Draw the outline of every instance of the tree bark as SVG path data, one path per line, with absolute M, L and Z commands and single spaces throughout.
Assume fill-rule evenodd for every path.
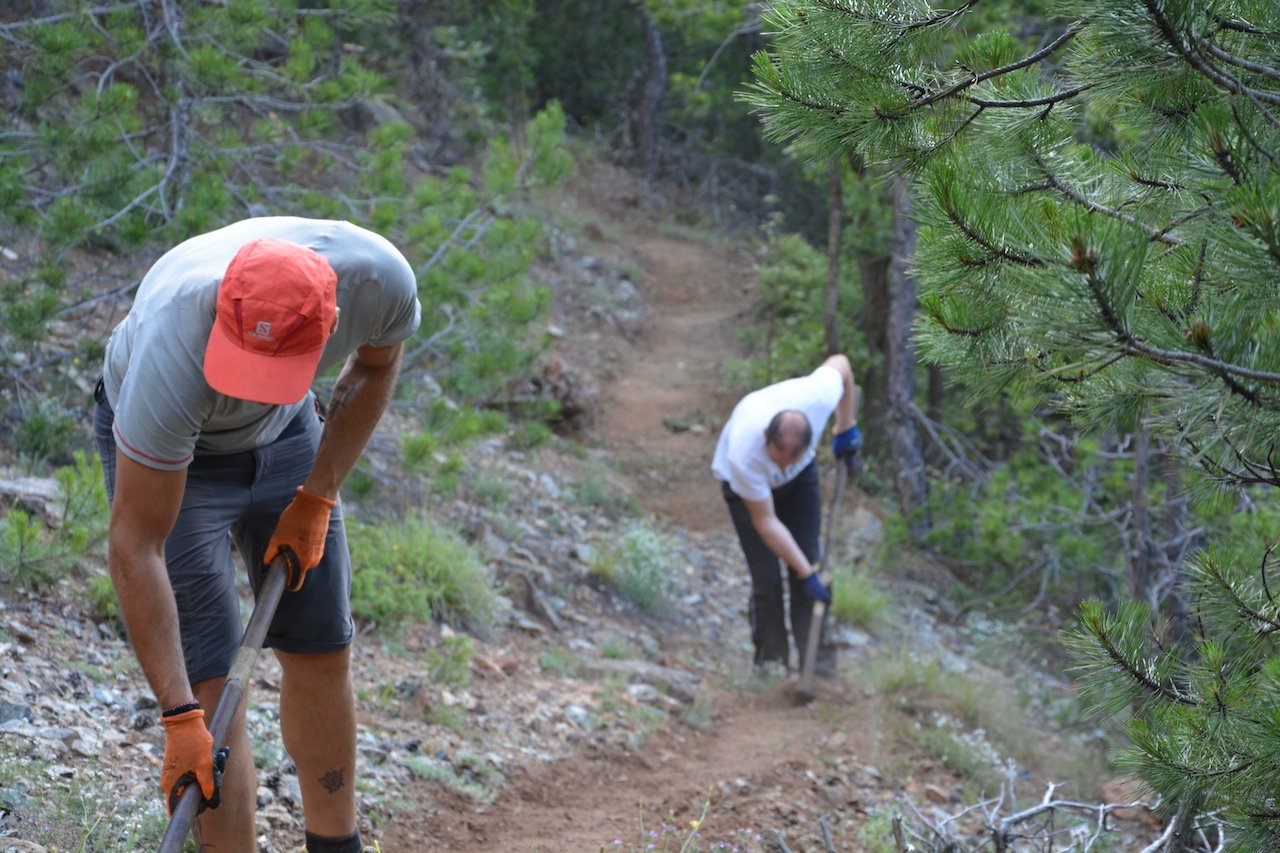
M 838 159 L 831 164 L 828 173 L 828 208 L 827 283 L 824 325 L 827 351 L 828 355 L 840 352 L 838 330 L 838 295 L 844 204 L 842 187 L 843 167 Z
M 640 168 L 646 180 L 653 180 L 658 175 L 658 128 L 660 103 L 668 87 L 669 75 L 661 34 L 655 22 L 640 3 L 633 3 L 640 16 L 641 26 L 645 36 L 647 60 L 647 72 L 632 112 L 631 120 L 635 162 Z
M 1160 606 L 1153 593 L 1153 569 L 1150 516 L 1146 494 L 1150 480 L 1150 448 L 1149 435 L 1144 425 L 1139 423 L 1133 435 L 1134 449 L 1134 470 L 1131 483 L 1132 487 L 1130 528 L 1132 536 L 1128 564 L 1130 591 L 1135 600 L 1148 602 L 1153 616 L 1158 612 Z
M 863 405 L 859 419 L 865 442 L 872 447 L 883 443 L 887 434 L 887 415 L 889 404 L 884 375 L 886 361 L 889 300 L 888 273 L 890 258 L 877 247 L 864 245 L 857 254 L 857 262 L 863 293 L 861 316 L 852 322 L 860 323 L 868 356 L 865 364 L 854 364 L 855 375 L 864 392 Z M 880 192 L 877 186 L 863 179 L 865 171 L 860 160 L 854 158 L 850 165 L 859 177 L 859 187 L 862 192 Z M 855 226 L 861 231 L 866 231 L 870 226 L 868 214 L 864 212 Z
M 916 366 L 913 336 L 913 324 L 916 308 L 915 281 L 907 270 L 914 254 L 916 239 L 916 223 L 912 220 L 908 185 L 905 179 L 898 179 L 892 187 L 893 215 L 892 252 L 888 277 L 889 304 L 886 337 L 886 382 L 889 401 L 889 434 L 895 472 L 895 483 L 901 508 L 913 536 L 920 536 L 931 527 L 927 512 L 928 487 L 918 426 L 915 416 Z

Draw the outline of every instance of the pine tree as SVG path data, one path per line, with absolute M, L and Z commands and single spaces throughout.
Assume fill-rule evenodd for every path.
M 1049 6 L 878 0 L 791 0 L 774 5 L 766 29 L 776 33 L 771 52 L 758 54 L 747 100 L 761 111 L 771 136 L 793 141 L 817 158 L 854 154 L 911 177 L 921 226 L 915 264 L 925 316 L 918 329 L 925 357 L 959 371 L 973 388 L 1022 389 L 1060 406 L 1088 428 L 1142 429 L 1178 448 L 1202 495 L 1245 501 L 1260 490 L 1264 502 L 1196 560 L 1189 597 L 1198 629 L 1183 648 L 1158 644 L 1147 607 L 1135 604 L 1109 614 L 1097 603 L 1082 608 L 1079 641 L 1088 653 L 1083 674 L 1105 708 L 1130 710 L 1130 765 L 1169 802 L 1224 814 L 1239 849 L 1274 849 L 1280 842 L 1280 812 L 1275 785 L 1280 759 L 1277 548 L 1280 526 L 1266 503 L 1280 479 L 1276 434 L 1280 423 L 1280 187 L 1280 37 L 1274 0 L 1069 0 Z

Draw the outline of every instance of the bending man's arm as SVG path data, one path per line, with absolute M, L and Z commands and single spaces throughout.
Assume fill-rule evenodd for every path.
M 165 542 L 178 517 L 186 484 L 186 471 L 165 471 L 146 467 L 117 451 L 117 470 L 108 537 L 108 564 L 128 636 L 145 675 L 162 710 L 194 701 L 184 662 L 175 599 L 165 563 Z
M 777 518 L 772 497 L 756 501 L 744 500 L 754 528 L 768 548 L 786 563 L 791 570 L 801 579 L 807 577 L 815 571 L 788 528 Z
M 359 458 L 391 398 L 398 375 L 403 345 L 396 344 L 388 347 L 363 346 L 350 356 L 336 382 L 326 416 L 314 466 L 303 487 L 310 494 L 336 500 L 339 489 Z

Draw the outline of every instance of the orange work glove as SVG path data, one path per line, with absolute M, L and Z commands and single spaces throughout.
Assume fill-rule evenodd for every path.
M 198 783 L 203 799 L 200 810 L 217 807 L 220 802 L 220 783 L 228 751 L 225 747 L 215 756 L 212 736 L 205 724 L 203 710 L 196 708 L 168 717 L 161 717 L 167 733 L 160 785 L 165 795 L 169 813 L 173 813 L 186 786 L 194 782 Z
M 269 564 L 283 549 L 288 565 L 287 588 L 295 593 L 301 589 L 306 573 L 319 563 L 323 555 L 331 511 L 336 505 L 336 501 L 311 494 L 299 486 L 295 497 L 281 515 L 263 558 L 264 565 Z

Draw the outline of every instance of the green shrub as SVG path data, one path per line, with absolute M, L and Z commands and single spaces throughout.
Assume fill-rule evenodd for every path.
M 86 592 L 91 611 L 95 619 L 104 622 L 120 624 L 119 604 L 111 576 L 103 571 L 91 576 L 87 585 Z
M 600 651 L 602 657 L 606 659 L 625 660 L 630 659 L 634 656 L 631 649 L 626 643 L 615 640 L 606 640 L 601 644 Z
M 347 527 L 353 562 L 351 599 L 353 616 L 385 630 L 410 621 L 425 621 L 433 618 L 460 624 L 484 633 L 492 628 L 501 615 L 502 605 L 486 565 L 461 536 L 425 517 L 382 526 L 354 523 Z
M 576 654 L 569 649 L 557 647 L 542 650 L 538 656 L 538 662 L 541 669 L 547 672 L 569 674 L 576 672 L 580 667 L 580 662 Z
M 632 496 L 615 487 L 599 474 L 594 472 L 590 472 L 576 480 L 570 485 L 570 493 L 573 499 L 578 505 L 595 509 L 611 517 L 638 513 L 638 505 Z
M 619 539 L 600 550 L 590 562 L 590 570 L 614 586 L 622 597 L 636 605 L 646 613 L 661 614 L 670 610 L 675 594 L 675 557 L 678 549 L 671 537 L 642 523 L 634 523 L 627 528 Z
M 32 411 L 27 413 L 22 422 L 15 430 L 13 448 L 16 454 L 30 465 L 41 463 L 64 465 L 74 461 L 74 449 L 84 438 L 79 419 L 53 401 L 44 401 Z
M 460 688 L 469 684 L 472 660 L 475 654 L 474 643 L 471 638 L 465 635 L 455 634 L 443 638 L 440 651 L 428 650 L 424 656 L 425 668 L 432 682 L 449 687 Z
M 101 551 L 105 544 L 109 508 L 98 455 L 77 451 L 73 454 L 74 465 L 61 468 L 54 472 L 58 487 L 57 517 L 52 529 L 41 519 L 14 507 L 0 526 L 0 570 L 27 589 L 40 589 L 54 584 L 80 563 L 85 554 Z
M 509 447 L 514 450 L 521 451 L 531 450 L 541 446 L 551 440 L 553 432 L 549 426 L 539 421 L 521 421 L 516 426 L 509 439 Z
M 868 630 L 874 630 L 884 622 L 889 596 L 866 571 L 855 571 L 840 568 L 833 573 L 831 611 L 833 616 Z

